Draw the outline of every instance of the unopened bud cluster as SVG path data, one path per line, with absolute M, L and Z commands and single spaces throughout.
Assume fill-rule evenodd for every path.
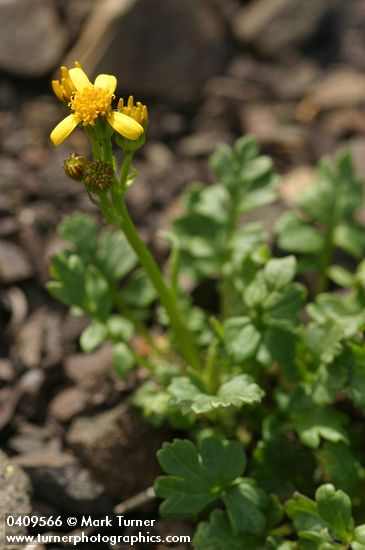
M 64 162 L 64 170 L 67 176 L 76 181 L 83 181 L 89 191 L 105 191 L 112 185 L 115 176 L 113 166 L 99 159 L 93 162 L 90 161 L 84 157 L 76 154 L 71 154 Z
M 112 184 L 114 180 L 114 170 L 111 164 L 104 162 L 99 159 L 88 164 L 84 171 L 83 180 L 87 188 L 92 191 L 104 191 L 108 189 Z

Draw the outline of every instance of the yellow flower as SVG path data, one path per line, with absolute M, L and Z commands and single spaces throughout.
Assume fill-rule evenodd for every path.
M 76 89 L 69 75 L 69 70 L 64 66 L 60 67 L 61 76 L 61 80 L 52 80 L 52 87 L 55 94 L 60 101 L 67 104 L 69 103 L 73 93 L 77 90 Z M 75 67 L 81 68 L 80 63 L 76 61 L 75 63 Z
M 53 143 L 56 146 L 60 145 L 81 122 L 85 126 L 94 126 L 95 122 L 98 117 L 105 117 L 115 131 L 125 137 L 131 140 L 136 140 L 143 134 L 144 130 L 142 126 L 136 121 L 125 114 L 112 110 L 111 104 L 114 97 L 114 93 L 117 83 L 116 77 L 112 75 L 101 74 L 96 77 L 94 84 L 91 83 L 83 70 L 79 67 L 74 67 L 68 71 L 68 77 L 75 90 L 72 94 L 69 103 L 72 113 L 65 118 L 55 127 L 50 136 Z
M 148 124 L 148 111 L 147 107 L 140 102 L 139 101 L 134 104 L 134 100 L 133 96 L 129 96 L 129 98 L 126 106 L 125 107 L 123 98 L 120 99 L 117 107 L 118 111 L 134 119 L 145 128 Z

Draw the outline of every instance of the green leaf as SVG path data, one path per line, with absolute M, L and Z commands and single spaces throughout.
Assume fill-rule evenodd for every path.
M 275 291 L 270 294 L 263 304 L 264 313 L 263 318 L 263 322 L 268 326 L 273 327 L 291 332 L 295 332 L 299 319 L 298 315 L 303 303 L 306 293 L 305 287 L 298 283 L 292 283 L 281 290 Z
M 268 287 L 265 281 L 264 275 L 262 271 L 258 271 L 254 279 L 246 286 L 243 297 L 246 305 L 249 309 L 254 308 L 262 304 L 268 295 Z
M 102 322 L 106 322 L 112 307 L 112 302 L 108 283 L 98 268 L 92 265 L 90 265 L 86 268 L 85 277 L 86 309 L 89 315 L 96 318 Z
M 360 525 L 355 528 L 355 529 L 353 533 L 353 539 L 351 545 L 351 549 L 354 550 L 365 550 L 365 525 Z
M 266 327 L 260 347 L 256 357 L 259 362 L 265 366 L 269 366 L 275 362 L 282 366 L 285 377 L 292 382 L 296 382 L 299 377 L 299 373 L 295 358 L 297 339 L 296 334 L 285 330 L 285 325 L 283 329 L 282 329 L 273 327 Z M 268 323 L 272 323 L 270 319 Z
M 232 524 L 235 530 L 243 533 L 247 533 L 259 535 L 263 533 L 265 529 L 266 523 L 264 511 L 267 507 L 269 502 L 266 493 L 258 487 L 253 480 L 245 479 L 242 482 L 226 491 L 223 497 L 227 509 L 227 513 Z
M 323 405 L 332 403 L 336 401 L 337 392 L 345 387 L 348 379 L 348 369 L 346 364 L 344 364 L 340 356 L 330 364 L 321 364 L 312 383 L 312 394 L 313 400 L 316 404 Z
M 133 274 L 123 289 L 123 295 L 126 303 L 139 307 L 146 307 L 152 304 L 156 299 L 157 293 L 145 272 L 141 269 L 137 269 Z
M 287 515 L 292 519 L 295 528 L 299 533 L 304 532 L 312 532 L 321 533 L 326 527 L 326 523 L 320 516 L 315 502 L 309 498 L 299 493 L 295 493 L 292 499 L 291 499 L 285 503 L 285 508 Z
M 193 541 L 195 550 L 262 550 L 262 542 L 255 537 L 243 535 L 234 531 L 225 513 L 221 510 L 214 510 L 209 517 L 209 522 L 199 522 Z
M 275 229 L 278 236 L 278 243 L 280 248 L 289 252 L 304 253 L 311 253 L 316 254 L 321 250 L 324 244 L 324 240 L 322 235 L 319 230 L 314 227 L 303 220 L 297 218 L 295 214 L 291 212 L 285 212 L 276 224 Z
M 127 345 L 122 342 L 120 342 L 113 345 L 112 354 L 112 358 L 113 366 L 119 376 L 124 377 L 133 367 L 135 362 L 133 354 Z
M 85 353 L 89 353 L 95 350 L 107 337 L 108 332 L 105 324 L 95 321 L 94 321 L 83 331 L 80 337 L 80 344 L 81 348 Z
M 363 226 L 342 223 L 337 226 L 334 233 L 334 242 L 336 246 L 342 249 L 358 260 L 363 258 L 364 254 L 365 244 L 365 231 Z
M 318 452 L 317 459 L 326 478 L 333 482 L 336 487 L 350 494 L 354 492 L 359 485 L 360 481 L 364 479 L 364 469 L 352 453 L 348 446 L 340 442 L 339 443 L 325 442 L 323 446 Z
M 341 340 L 343 339 L 343 331 L 341 327 L 332 322 L 328 322 L 320 326 L 318 323 L 311 323 L 307 326 L 305 334 L 305 340 L 310 351 L 322 362 L 327 364 L 332 362 L 341 352 L 342 350 Z
M 172 407 L 170 403 L 171 397 L 167 390 L 162 387 L 152 380 L 149 380 L 137 389 L 132 396 L 132 404 L 141 410 L 144 416 L 149 423 L 157 427 L 163 426 L 167 421 L 174 429 L 185 430 L 190 428 L 194 423 L 194 419 L 193 415 L 187 416 L 182 415 L 181 411 L 176 407 Z
M 351 501 L 348 495 L 341 490 L 336 491 L 333 485 L 329 484 L 325 484 L 318 488 L 315 495 L 319 514 L 328 525 L 335 539 L 339 538 L 341 540 L 346 543 L 350 543 L 352 536 L 352 532 L 354 528 L 354 522 L 352 516 L 352 510 Z
M 125 318 L 119 315 L 110 315 L 107 321 L 107 327 L 109 335 L 113 341 L 117 342 L 120 341 L 128 342 L 133 337 L 134 331 L 134 326 L 132 322 Z
M 323 159 L 320 163 L 318 168 L 316 181 L 314 185 L 304 191 L 299 201 L 299 206 L 308 214 L 314 218 L 327 225 L 332 224 L 336 225 L 340 220 L 352 216 L 361 205 L 363 196 L 362 182 L 355 176 L 351 160 L 351 156 L 349 152 L 341 152 L 334 163 L 331 162 L 327 159 Z
M 269 260 L 264 269 L 264 276 L 267 283 L 271 288 L 281 289 L 287 285 L 292 281 L 295 276 L 296 270 L 296 260 L 294 256 L 288 256 L 288 257 L 277 259 L 277 258 Z
M 242 447 L 238 442 L 222 441 L 215 438 L 206 438 L 202 442 L 198 450 L 194 444 L 187 440 L 175 440 L 171 443 L 165 443 L 157 455 L 161 468 L 170 475 L 159 477 L 155 484 L 156 494 L 160 497 L 166 499 L 160 506 L 161 514 L 166 515 L 184 517 L 194 516 L 200 512 L 209 504 L 215 501 L 220 495 L 244 470 L 246 463 L 245 455 Z
M 86 277 L 85 266 L 81 258 L 74 254 L 68 255 L 65 253 L 59 253 L 52 258 L 52 262 L 50 270 L 52 277 L 56 280 L 47 283 L 47 289 L 52 296 L 69 306 L 75 306 L 83 310 L 86 308 L 85 281 Z
M 310 317 L 318 323 L 324 325 L 327 323 L 341 327 L 343 332 L 343 337 L 348 338 L 356 335 L 361 329 L 365 321 L 365 312 L 364 308 L 355 308 L 352 302 L 333 294 L 325 293 L 318 296 L 315 303 L 312 303 L 307 306 L 307 311 Z
M 354 283 L 354 274 L 349 271 L 341 266 L 337 265 L 331 265 L 327 271 L 327 275 L 333 282 L 339 286 L 346 288 L 351 288 Z
M 307 491 L 311 489 L 313 473 L 315 467 L 315 463 L 311 451 L 298 445 L 298 441 L 284 433 L 284 427 L 279 430 L 275 429 L 271 433 L 265 434 L 264 439 L 258 442 L 253 454 L 253 468 L 254 476 L 257 480 L 260 486 L 268 492 L 276 494 L 282 499 L 287 499 L 292 495 L 295 489 L 303 491 Z M 263 423 L 265 429 L 269 422 L 268 416 Z
M 190 379 L 186 377 L 175 377 L 168 389 L 173 396 L 172 403 L 178 405 L 185 414 L 192 411 L 197 414 L 206 413 L 215 409 L 233 406 L 239 408 L 245 405 L 250 405 L 258 403 L 262 400 L 264 393 L 262 389 L 256 384 L 251 376 L 247 375 L 240 375 L 233 378 L 221 386 L 218 390 L 216 395 L 210 395 L 206 393 L 200 388 Z
M 105 276 L 107 280 L 112 282 L 118 280 L 126 275 L 137 265 L 138 261 L 136 255 L 130 246 L 124 234 L 120 231 L 115 231 L 105 230 L 100 234 L 98 241 L 96 260 L 97 265 Z
M 57 229 L 60 237 L 72 243 L 75 253 L 79 255 L 86 263 L 90 262 L 94 258 L 96 250 L 97 228 L 96 221 L 87 214 L 79 213 L 75 213 L 65 217 L 59 225 Z
M 233 361 L 240 364 L 242 363 L 254 355 L 261 339 L 261 336 L 258 330 L 249 321 L 249 317 L 233 317 L 226 320 L 223 325 L 225 344 L 228 352 L 232 357 Z
M 312 448 L 318 448 L 321 438 L 334 442 L 348 442 L 348 435 L 345 426 L 348 421 L 347 416 L 340 412 L 325 406 L 320 406 L 315 404 L 309 395 L 305 395 L 301 387 L 292 396 L 290 406 L 290 414 L 293 427 L 296 431 L 304 444 Z
M 260 246 L 268 239 L 268 235 L 264 225 L 260 222 L 255 222 L 246 224 L 236 230 L 232 238 L 231 245 L 232 262 L 242 262 L 245 257 Z
M 189 190 L 185 198 L 187 210 L 206 216 L 215 220 L 219 223 L 226 224 L 228 221 L 228 214 L 230 206 L 230 199 L 229 194 L 225 188 L 220 185 L 215 185 L 208 187 L 204 186 L 201 184 L 194 184 Z
M 345 391 L 356 406 L 363 410 L 365 409 L 365 350 L 363 346 L 356 346 L 354 345 L 352 349 L 353 354 L 349 372 L 349 383 Z

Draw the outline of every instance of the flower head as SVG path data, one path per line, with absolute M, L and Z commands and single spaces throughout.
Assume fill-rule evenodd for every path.
M 147 106 L 138 101 L 134 104 L 134 97 L 130 95 L 126 106 L 124 102 L 123 98 L 120 98 L 117 108 L 118 111 L 130 117 L 135 120 L 142 125 L 144 129 L 148 126 L 148 111 Z
M 93 85 L 79 65 L 69 70 L 65 69 L 63 78 L 65 82 L 56 84 L 57 97 L 64 99 L 71 89 L 73 87 L 68 104 L 72 112 L 55 127 L 50 136 L 53 144 L 57 146 L 61 144 L 76 127 L 79 123 L 85 126 L 95 126 L 96 120 L 100 117 L 104 117 L 116 132 L 131 140 L 136 140 L 143 134 L 144 130 L 142 126 L 137 121 L 123 113 L 112 110 L 112 102 L 117 83 L 116 76 L 104 74 L 97 75 Z

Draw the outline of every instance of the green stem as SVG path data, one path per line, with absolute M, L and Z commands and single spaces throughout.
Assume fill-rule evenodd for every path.
M 319 277 L 317 282 L 315 294 L 317 295 L 327 290 L 328 282 L 328 277 L 327 273 L 328 269 L 332 262 L 333 251 L 334 249 L 334 226 L 332 223 L 327 229 L 325 237 L 324 246 L 321 254 L 319 260 Z
M 230 260 L 231 254 L 230 245 L 231 247 L 231 241 L 237 225 L 240 215 L 240 208 L 239 210 L 240 200 L 232 198 L 232 205 L 227 227 L 226 243 L 226 247 L 222 264 L 222 272 L 226 263 Z M 227 317 L 229 313 L 231 307 L 232 299 L 232 289 L 231 284 L 224 279 L 224 273 L 222 273 L 221 296 L 221 312 L 223 319 Z
M 176 338 L 180 351 L 188 363 L 196 370 L 201 370 L 199 354 L 194 342 L 193 337 L 181 317 L 175 301 L 171 292 L 166 285 L 159 269 L 153 257 L 140 237 L 130 216 L 124 201 L 122 198 L 121 203 L 117 206 L 123 220 L 122 228 L 130 244 L 137 255 L 158 294 L 162 304 L 164 307 L 168 316 Z
M 207 353 L 204 370 L 208 389 L 210 394 L 214 395 L 218 389 L 220 385 L 219 367 L 216 361 L 217 355 L 218 346 L 219 342 L 217 337 L 215 337 L 210 344 L 208 348 Z
M 189 364 L 197 371 L 201 371 L 201 365 L 199 351 L 195 344 L 193 336 L 182 318 L 172 291 L 168 288 L 158 267 L 152 255 L 141 238 L 130 216 L 124 200 L 124 194 L 129 171 L 133 155 L 133 151 L 124 151 L 124 158 L 120 178 L 117 186 L 113 186 L 114 188 L 112 195 L 113 203 L 116 210 L 121 221 L 120 225 L 128 241 L 138 257 L 157 293 L 164 308 L 169 318 L 179 348 L 182 355 Z
M 169 274 L 170 284 L 171 290 L 175 300 L 177 300 L 179 296 L 179 278 L 180 256 L 180 250 L 176 245 L 172 244 L 172 247 L 170 255 L 169 264 Z
M 127 150 L 124 153 L 123 165 L 122 166 L 121 173 L 119 181 L 119 187 L 122 193 L 124 193 L 126 189 L 126 184 L 129 171 L 132 160 L 133 155 L 133 151 Z

